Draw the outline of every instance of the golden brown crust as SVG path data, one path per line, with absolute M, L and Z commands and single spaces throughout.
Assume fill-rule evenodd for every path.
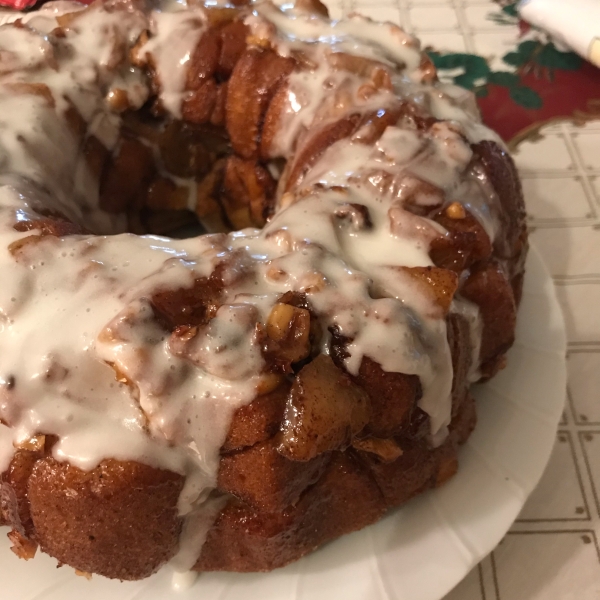
M 225 445 L 219 477 L 219 490 L 234 495 L 211 530 L 196 568 L 200 570 L 269 570 L 296 559 L 329 540 L 378 520 L 388 510 L 430 487 L 442 484 L 456 471 L 456 445 L 465 441 L 475 424 L 475 405 L 468 393 L 467 374 L 471 359 L 469 331 L 463 318 L 451 313 L 448 318 L 448 333 L 454 368 L 452 434 L 444 446 L 432 452 L 423 436 L 428 432 L 427 416 L 416 406 L 421 393 L 418 377 L 384 371 L 373 361 L 365 357 L 353 382 L 368 393 L 371 409 L 369 421 L 360 434 L 389 440 L 402 451 L 394 460 L 384 459 L 366 445 L 332 453 L 321 450 L 308 462 L 291 461 L 277 452 L 279 430 L 290 384 L 282 385 L 236 413 Z M 134 463 L 107 461 L 88 474 L 32 451 L 19 451 L 2 481 L 2 519 L 13 527 L 16 550 L 24 556 L 38 542 L 44 551 L 81 570 L 126 580 L 148 576 L 176 552 L 180 523 L 175 509 L 183 478 Z M 498 263 L 484 261 L 490 250 L 475 243 L 470 274 L 461 285 L 461 293 L 479 306 L 483 318 L 482 371 L 487 376 L 498 368 L 514 334 L 516 304 L 513 290 L 522 279 L 518 273 L 511 281 Z M 216 276 L 185 290 L 156 293 L 151 302 L 166 329 L 203 325 L 218 306 L 223 282 Z M 63 220 L 49 217 L 40 228 L 48 235 L 62 235 L 71 232 Z M 333 333 L 332 358 L 339 368 L 343 366 L 345 340 Z M 461 235 L 474 232 L 473 242 L 481 233 L 469 221 L 454 229 Z M 518 251 L 506 264 L 509 271 L 521 257 Z
M 286 381 L 284 384 L 270 393 L 260 396 L 249 404 L 240 408 L 234 413 L 227 436 L 222 448 L 224 453 L 248 447 L 264 441 L 274 436 L 279 429 L 281 423 L 290 386 Z
M 227 113 L 226 119 L 227 129 L 234 152 L 240 157 L 248 160 L 257 158 L 263 119 L 268 108 L 270 102 L 278 87 L 292 70 L 295 64 L 292 59 L 281 57 L 273 51 L 255 48 L 250 48 L 244 53 L 235 66 L 229 82 L 229 88 L 226 107 Z
M 290 460 L 277 451 L 278 444 L 275 438 L 235 453 L 222 455 L 217 484 L 220 491 L 232 494 L 253 508 L 261 511 L 276 512 L 296 503 L 304 490 L 319 478 L 328 460 L 328 455 L 323 454 L 309 461 L 301 462 Z
M 368 433 L 376 437 L 385 438 L 397 434 L 408 427 L 413 413 L 417 408 L 417 403 L 422 394 L 418 376 L 397 373 L 385 372 L 380 365 L 368 357 L 364 357 L 361 363 L 358 375 L 350 375 L 351 379 L 369 395 L 371 409 L 371 413 L 367 428 Z M 333 332 L 331 351 L 332 358 L 337 366 L 343 369 L 343 361 L 346 356 L 345 345 L 349 341 Z
M 452 359 L 453 374 L 452 391 L 452 419 L 454 419 L 468 396 L 471 383 L 469 380 L 469 375 L 472 368 L 473 353 L 471 335 L 471 330 L 468 321 L 462 316 L 455 313 L 450 313 L 447 319 L 447 336 Z
M 233 228 L 238 229 L 254 226 L 262 226 L 273 209 L 273 201 L 276 184 L 267 169 L 254 160 L 244 160 L 236 156 L 232 156 L 227 159 L 224 176 L 222 201 L 226 213 Z
M 139 579 L 150 575 L 171 558 L 178 548 L 181 520 L 177 514 L 177 501 L 185 479 L 180 475 L 133 462 L 106 460 L 89 472 L 82 471 L 66 463 L 61 463 L 51 458 L 44 458 L 37 461 L 29 478 L 27 494 L 36 540 L 43 551 L 82 571 L 125 580 Z
M 322 128 L 301 146 L 299 146 L 298 150 L 294 157 L 293 161 L 287 167 L 288 172 L 285 189 L 288 190 L 296 185 L 307 171 L 318 159 L 327 148 L 336 142 L 349 136 L 356 131 L 361 120 L 360 114 L 354 114 L 329 124 Z
M 497 196 L 501 206 L 499 213 L 502 225 L 502 233 L 496 237 L 495 250 L 498 258 L 509 260 L 510 277 L 522 272 L 527 246 L 527 236 L 526 217 L 521 184 L 515 164 L 508 152 L 495 142 L 486 140 L 472 146 L 476 160 L 481 164 Z
M 28 482 L 36 462 L 44 456 L 44 449 L 33 451 L 17 450 L 7 471 L 2 475 L 1 492 L 1 509 L 3 521 L 8 524 L 21 535 L 33 538 L 34 528 L 31 518 L 27 496 Z
M 199 571 L 267 571 L 294 561 L 328 541 L 376 522 L 390 509 L 402 503 L 426 489 L 441 485 L 456 472 L 456 445 L 465 441 L 474 426 L 474 404 L 472 400 L 465 403 L 450 437 L 442 447 L 432 451 L 425 442 L 400 441 L 403 453 L 399 459 L 390 463 L 384 463 L 371 453 L 357 451 L 334 452 L 323 474 L 316 484 L 306 490 L 296 505 L 281 511 L 271 513 L 255 510 L 239 500 L 232 499 L 222 511 L 210 531 L 195 569 Z
M 326 542 L 352 530 L 359 529 L 377 520 L 383 515 L 385 508 L 383 499 L 369 474 L 352 455 L 336 452 L 332 457 L 326 470 L 318 482 L 305 493 L 297 504 L 279 512 L 271 513 L 255 511 L 247 505 L 234 499 L 222 511 L 210 532 L 194 570 L 202 571 L 234 570 L 239 571 L 266 571 L 283 566 L 301 557 Z
M 513 291 L 509 280 L 500 264 L 493 262 L 472 270 L 464 284 L 462 290 L 463 295 L 479 307 L 483 323 L 483 328 L 480 353 L 481 371 L 485 376 L 490 377 L 503 365 L 504 355 L 513 343 L 516 325 L 516 305 Z

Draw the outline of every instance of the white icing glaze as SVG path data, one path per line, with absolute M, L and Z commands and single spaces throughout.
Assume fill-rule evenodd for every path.
M 180 543 L 180 549 L 178 553 L 170 562 L 170 566 L 174 568 L 176 576 L 174 582 L 174 588 L 177 580 L 181 581 L 183 574 L 191 571 L 199 555 L 208 533 L 215 519 L 227 502 L 227 497 L 219 497 L 215 498 L 202 499 L 197 508 L 185 521 Z M 184 579 L 184 583 L 190 581 Z
M 178 509 L 186 517 L 179 553 L 171 562 L 178 572 L 191 568 L 223 500 L 209 496 L 216 484 L 219 455 L 234 410 L 256 397 L 265 366 L 255 326 L 265 322 L 274 303 L 287 291 L 303 292 L 322 324 L 349 338 L 346 368 L 356 374 L 365 355 L 388 371 L 419 375 L 423 389 L 420 406 L 430 417 L 433 444 L 442 441 L 449 425 L 452 372 L 444 315 L 406 269 L 433 265 L 428 253 L 432 238 L 446 233 L 439 225 L 406 209 L 407 200 L 430 208 L 452 201 L 462 202 L 482 223 L 493 240 L 497 230 L 494 193 L 484 175 L 475 168 L 465 174 L 472 156 L 468 142 L 493 137 L 451 89 L 421 84 L 421 54 L 416 40 L 389 23 L 382 27 L 359 17 L 337 22 L 260 1 L 245 21 L 256 36 L 269 35 L 281 54 L 304 53 L 313 65 L 290 75 L 279 134 L 270 155 L 289 159 L 318 128 L 347 114 L 367 115 L 396 109 L 404 99 L 449 122 L 436 123 L 422 133 L 392 122 L 375 144 L 368 144 L 368 123 L 351 139 L 333 143 L 288 194 L 278 197 L 279 210 L 265 229 L 176 241 L 158 237 L 123 234 L 125 221 L 98 208 L 98 186 L 81 153 L 83 139 L 69 123 L 74 108 L 91 134 L 112 150 L 118 143 L 119 117 L 111 112 L 105 100 L 114 89 L 126 90 L 131 107 L 140 107 L 150 94 L 142 72 L 130 65 L 122 48 L 131 48 L 146 28 L 154 34 L 138 53 L 149 56 L 159 76 L 161 104 L 174 116 L 180 115 L 187 63 L 207 23 L 202 7 L 186 9 L 175 3 L 144 16 L 136 10 L 109 10 L 97 5 L 76 16 L 63 39 L 47 36 L 57 15 L 69 13 L 73 5 L 60 3 L 26 17 L 31 30 L 0 26 L 0 48 L 9 51 L 0 63 L 0 265 L 5 283 L 0 289 L 0 417 L 12 428 L 0 427 L 0 471 L 5 468 L 13 444 L 39 433 L 58 435 L 53 456 L 87 470 L 106 458 L 133 459 L 187 476 Z M 156 292 L 191 287 L 196 280 L 209 277 L 221 262 L 226 289 L 214 318 L 189 336 L 167 332 L 156 320 L 151 299 Z M 36 232 L 16 232 L 13 223 L 34 218 L 41 205 L 108 237 L 84 235 L 23 241 Z M 371 75 L 332 67 L 331 54 L 348 52 L 389 68 L 390 86 L 363 94 Z M 454 308 L 472 323 L 474 353 L 478 355 L 479 321 L 473 307 L 455 300 Z M 16 86 L 43 82 L 47 91 Z M 288 176 L 280 175 L 280 193 Z
M 458 314 L 466 320 L 469 326 L 471 349 L 472 353 L 469 372 L 467 378 L 471 382 L 476 382 L 482 377 L 479 368 L 479 359 L 482 336 L 483 323 L 478 306 L 466 299 L 457 297 L 453 300 L 451 310 L 454 313 Z
M 14 453 L 13 438 L 13 433 L 9 428 L 4 425 L 0 424 L 0 472 L 5 472 L 8 468 Z
M 405 67 L 410 71 L 417 69 L 421 59 L 418 40 L 408 34 L 396 25 L 389 23 L 379 23 L 358 15 L 352 15 L 344 20 L 333 21 L 321 16 L 300 11 L 292 4 L 285 4 L 279 7 L 269 1 L 256 3 L 255 14 L 275 26 L 278 35 L 291 44 L 297 42 L 326 44 L 331 50 L 346 52 L 356 55 L 381 61 L 391 65 Z M 256 32 L 261 29 L 262 23 L 256 19 L 249 18 L 247 22 Z
M 183 592 L 189 590 L 193 586 L 196 581 L 198 577 L 198 573 L 193 571 L 178 572 L 174 571 L 172 577 L 172 589 L 177 592 Z
M 183 100 L 186 73 L 191 55 L 206 28 L 206 18 L 203 10 L 199 8 L 187 8 L 174 2 L 168 5 L 173 12 L 163 11 L 155 11 L 151 18 L 151 29 L 153 36 L 139 51 L 140 55 L 150 54 L 153 58 L 153 63 L 161 86 L 160 99 L 165 109 L 176 117 L 181 117 L 181 104 Z

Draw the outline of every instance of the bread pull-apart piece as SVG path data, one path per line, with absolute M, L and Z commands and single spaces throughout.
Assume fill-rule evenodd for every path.
M 231 500 L 221 512 L 210 531 L 194 570 L 203 571 L 235 570 L 240 571 L 265 571 L 288 564 L 329 541 L 347 533 L 357 530 L 377 521 L 391 508 L 397 506 L 427 489 L 442 485 L 455 474 L 457 466 L 456 447 L 466 439 L 475 425 L 474 404 L 471 398 L 463 407 L 455 420 L 450 437 L 442 446 L 433 451 L 424 440 L 416 441 L 399 438 L 388 445 L 396 448 L 397 459 L 387 460 L 371 448 L 344 452 L 334 451 L 323 473 L 317 482 L 306 490 L 295 505 L 274 513 L 260 511 L 239 500 Z
M 304 490 L 318 480 L 330 457 L 325 454 L 303 462 L 291 460 L 278 452 L 278 444 L 276 437 L 240 451 L 222 456 L 218 478 L 218 486 L 221 491 L 232 494 L 255 509 L 271 513 L 276 512 L 296 503 Z
M 226 162 L 223 185 L 222 202 L 225 213 L 232 226 L 236 229 L 241 229 L 253 226 L 264 226 L 267 217 L 273 212 L 273 201 L 276 184 L 268 170 L 257 162 L 253 160 L 245 160 L 235 156 L 230 156 Z
M 31 558 L 37 546 L 44 552 L 82 572 L 94 573 L 123 580 L 134 580 L 149 576 L 169 560 L 177 552 L 182 524 L 176 506 L 184 483 L 183 476 L 130 461 L 106 460 L 90 471 L 83 471 L 65 462 L 59 462 L 47 455 L 49 447 L 29 450 L 19 448 L 2 480 L 2 511 L 5 522 L 12 528 L 11 538 L 17 554 L 25 558 Z
M 421 383 L 418 376 L 384 371 L 378 363 L 365 355 L 362 360 L 357 375 L 348 375 L 356 385 L 368 395 L 370 407 L 369 419 L 365 432 L 376 437 L 387 438 L 407 430 L 410 426 L 412 417 L 417 409 L 417 404 L 422 395 Z M 346 349 L 347 340 L 334 332 L 331 347 L 331 355 L 334 362 L 339 368 L 343 368 L 344 360 L 348 355 Z
M 296 505 L 274 513 L 267 513 L 255 510 L 246 504 L 237 500 L 230 501 L 220 514 L 208 535 L 195 569 L 199 571 L 211 571 L 230 570 L 233 564 L 236 571 L 266 571 L 283 566 L 312 551 L 322 544 L 343 534 L 363 527 L 378 520 L 385 512 L 385 504 L 380 491 L 367 471 L 361 467 L 358 461 L 347 453 L 334 452 L 326 469 L 315 485 L 307 489 Z
M 234 413 L 226 439 L 221 449 L 222 452 L 228 452 L 245 448 L 265 441 L 273 437 L 279 429 L 283 416 L 290 385 L 286 380 L 284 383 L 267 393 L 260 395 L 249 404 L 241 407 Z
M 477 262 L 489 260 L 492 253 L 492 245 L 488 235 L 479 222 L 461 204 L 459 209 L 452 204 L 444 210 L 432 216 L 433 220 L 446 230 L 446 235 L 437 237 L 432 240 L 429 253 L 434 264 L 439 267 L 460 273 Z
M 42 550 L 58 559 L 83 571 L 120 579 L 139 579 L 150 575 L 171 558 L 177 550 L 182 522 L 177 513 L 177 502 L 184 480 L 183 476 L 137 463 L 107 460 L 91 471 L 87 472 L 46 457 L 36 463 L 28 483 L 28 497 L 37 540 Z M 72 489 L 79 491 L 74 496 Z
M 485 377 L 490 377 L 504 366 L 505 354 L 514 341 L 517 314 L 514 294 L 511 284 L 503 267 L 497 263 L 490 263 L 472 271 L 463 286 L 462 293 L 467 299 L 476 304 L 479 308 L 483 324 L 480 354 L 481 365 L 480 370 Z
M 293 59 L 282 57 L 273 51 L 254 48 L 250 48 L 245 52 L 236 65 L 229 81 L 229 88 L 226 107 L 226 125 L 234 152 L 242 158 L 247 159 L 255 159 L 258 154 L 262 123 L 270 102 L 277 89 L 294 67 Z

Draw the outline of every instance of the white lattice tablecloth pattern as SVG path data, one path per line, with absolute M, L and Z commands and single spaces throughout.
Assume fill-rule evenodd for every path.
M 542 128 L 534 140 L 525 140 L 519 144 L 514 155 L 522 176 L 533 241 L 541 253 L 554 279 L 567 324 L 569 380 L 566 405 L 552 457 L 542 480 L 504 540 L 445 600 L 600 600 L 600 121 L 589 121 L 584 126 L 561 120 Z M 500 8 L 489 0 L 330 0 L 328 4 L 335 17 L 355 10 L 379 20 L 393 20 L 420 37 L 423 43 L 441 51 L 474 53 L 485 57 L 493 65 L 518 42 L 518 28 L 504 27 L 492 17 Z

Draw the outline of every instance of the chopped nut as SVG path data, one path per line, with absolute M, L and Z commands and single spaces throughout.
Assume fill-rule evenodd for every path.
M 388 90 L 392 90 L 393 86 L 390 74 L 388 70 L 382 67 L 375 67 L 371 74 L 371 79 L 375 87 L 379 90 L 383 89 Z
M 363 439 L 355 439 L 352 444 L 356 449 L 375 454 L 384 462 L 393 462 L 403 454 L 402 450 L 395 440 L 391 439 L 373 438 L 367 438 Z
M 187 342 L 191 340 L 197 335 L 198 331 L 198 326 L 192 326 L 182 325 L 176 327 L 173 333 L 173 335 L 178 337 L 181 341 Z
M 109 91 L 106 98 L 108 104 L 111 109 L 116 112 L 123 112 L 130 107 L 129 100 L 127 93 L 124 89 L 116 88 Z
M 117 382 L 125 384 L 130 386 L 132 385 L 129 379 L 122 372 L 117 366 L 116 364 L 112 363 L 108 363 L 110 367 L 114 370 L 115 374 L 115 379 Z
M 394 269 L 403 274 L 410 276 L 419 291 L 427 299 L 432 302 L 432 316 L 437 314 L 437 317 L 446 315 L 450 309 L 451 304 L 458 287 L 459 280 L 456 273 L 446 269 L 435 267 L 397 267 Z
M 80 569 L 75 569 L 75 574 L 78 576 L 83 577 L 88 580 L 91 580 L 92 578 L 92 574 L 88 572 L 79 570 Z
M 287 304 L 276 304 L 273 308 L 269 316 L 267 324 L 267 332 L 270 338 L 276 341 L 280 341 L 286 338 L 293 323 L 296 313 L 299 309 Z
M 281 197 L 279 201 L 280 208 L 282 209 L 287 207 L 294 203 L 295 198 L 294 194 L 290 192 L 285 192 Z
M 423 83 L 427 83 L 431 84 L 437 81 L 437 70 L 432 60 L 425 54 L 423 54 L 421 59 L 421 63 L 419 66 L 419 70 L 421 74 L 421 80 Z
M 278 303 L 273 307 L 266 324 L 267 336 L 277 344 L 274 352 L 276 356 L 292 363 L 299 361 L 307 357 L 310 352 L 310 326 L 311 322 L 309 310 L 282 303 Z
M 97 337 L 97 341 L 103 344 L 109 344 L 117 342 L 118 338 L 115 329 L 111 327 L 106 327 L 100 331 Z
M 12 544 L 11 551 L 20 558 L 27 560 L 34 558 L 37 550 L 37 544 L 21 535 L 18 531 L 13 530 L 6 534 Z
M 269 39 L 260 37 L 255 35 L 251 35 L 246 38 L 246 42 L 248 46 L 252 46 L 259 47 L 264 49 L 268 49 L 271 47 L 271 43 Z
M 466 218 L 466 212 L 462 204 L 458 202 L 454 202 L 446 208 L 446 214 L 449 218 L 458 220 Z
M 357 96 L 362 100 L 366 100 L 370 98 L 375 95 L 378 91 L 374 85 L 370 84 L 362 84 L 357 91 Z
M 328 18 L 329 14 L 327 7 L 319 0 L 296 0 L 295 4 L 295 8 L 299 10 L 305 11 L 313 14 L 314 15 L 319 15 Z
M 86 12 L 85 10 L 83 11 L 76 11 L 63 14 L 59 14 L 55 16 L 56 21 L 61 28 L 68 29 L 75 20 L 79 18 L 82 14 Z
M 266 276 L 269 279 L 273 281 L 280 281 L 284 279 L 288 276 L 287 272 L 282 269 L 275 267 L 271 266 L 267 271 Z
M 269 393 L 273 391 L 278 387 L 279 387 L 284 380 L 285 379 L 283 375 L 272 373 L 266 373 L 261 376 L 256 388 L 257 396 L 261 396 Z
M 333 98 L 334 104 L 332 108 L 332 118 L 336 117 L 340 117 L 345 115 L 350 107 L 354 105 L 354 100 L 351 93 L 347 90 L 341 89 L 336 91 Z
M 310 321 L 310 315 L 307 310 L 289 305 L 279 303 L 273 308 L 268 320 L 267 327 L 268 336 L 277 341 L 281 341 L 289 335 L 291 328 L 299 329 L 302 336 L 307 333 L 307 329 Z M 299 338 L 296 334 L 295 339 Z
M 47 436 L 39 434 L 21 442 L 16 443 L 15 447 L 19 449 L 31 451 L 39 451 L 44 449 L 46 437 Z
M 56 27 L 49 33 L 54 37 L 60 39 L 62 39 L 66 37 L 66 30 L 61 27 Z
M 290 233 L 287 229 L 279 229 L 272 232 L 267 233 L 266 237 L 269 241 L 273 241 L 282 251 L 286 252 L 290 252 L 294 250 L 295 243 Z
M 302 279 L 302 287 L 305 292 L 309 293 L 313 293 L 321 291 L 327 286 L 327 279 L 321 272 L 315 272 L 306 274 Z

